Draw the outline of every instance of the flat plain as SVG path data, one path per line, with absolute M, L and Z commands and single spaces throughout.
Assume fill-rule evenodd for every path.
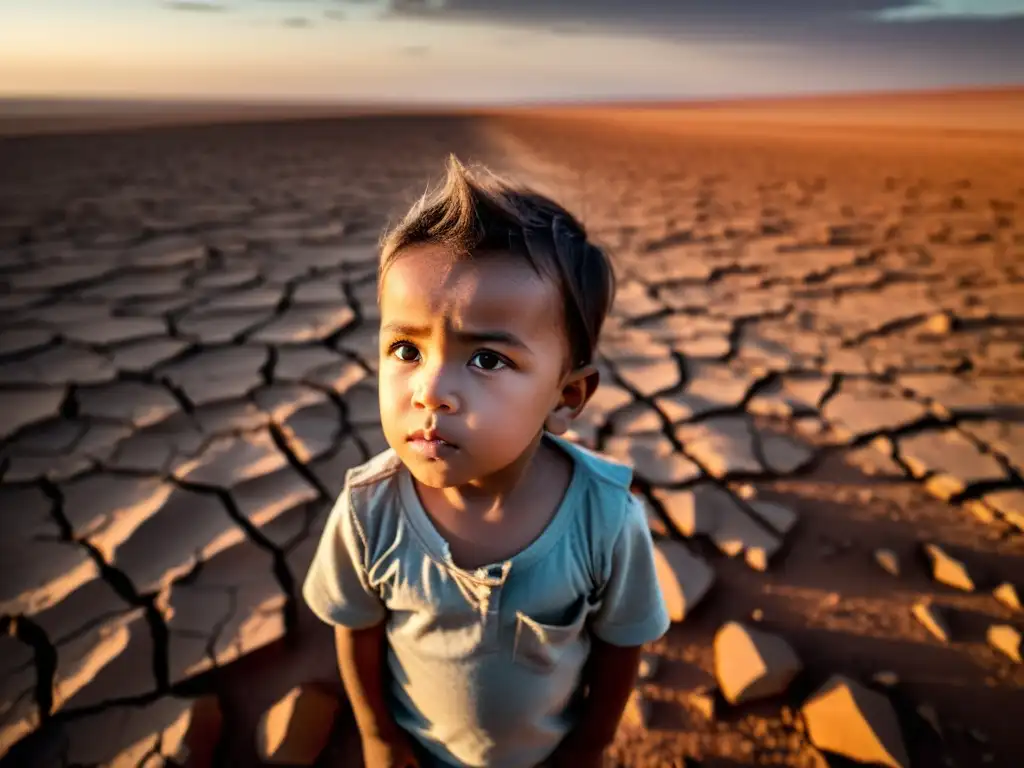
M 849 758 L 926 766 L 1021 765 L 1024 670 L 1020 662 L 1024 540 L 1024 92 L 1008 90 L 698 105 L 609 106 L 242 118 L 233 123 L 148 115 L 144 127 L 123 116 L 70 125 L 52 117 L 0 122 L 0 612 L 0 754 L 4 765 L 162 765 L 216 742 L 222 765 L 257 765 L 256 724 L 261 714 L 298 684 L 342 700 L 328 632 L 303 606 L 298 588 L 346 470 L 385 448 L 377 409 L 376 246 L 378 236 L 441 171 L 448 152 L 552 194 L 574 211 L 615 260 L 620 288 L 601 346 L 602 388 L 575 428 L 578 441 L 632 464 L 664 565 L 662 576 L 678 620 L 658 643 L 608 762 L 621 766 L 849 765 Z M 359 765 L 350 716 L 342 703 L 321 765 Z

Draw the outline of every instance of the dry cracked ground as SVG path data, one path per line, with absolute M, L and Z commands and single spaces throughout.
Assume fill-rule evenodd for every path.
M 850 765 L 849 759 L 918 766 L 1020 765 L 1024 757 L 1020 590 L 1024 575 L 1024 147 L 999 135 L 886 130 L 734 129 L 661 116 L 577 112 L 391 117 L 172 128 L 0 139 L 0 522 L 0 616 L 0 752 L 4 766 L 173 765 L 213 744 L 222 765 L 251 765 L 262 757 L 309 761 L 288 731 L 318 718 L 286 693 L 301 683 L 342 700 L 327 630 L 302 605 L 298 588 L 345 470 L 384 448 L 376 399 L 375 241 L 380 229 L 440 174 L 446 152 L 515 176 L 563 199 L 615 256 L 621 287 L 602 345 L 602 387 L 576 427 L 577 440 L 632 463 L 658 545 L 660 576 L 676 623 L 650 651 L 609 766 Z M 335 730 L 317 765 L 360 765 L 351 719 L 343 703 L 320 717 Z M 256 720 L 277 701 L 274 717 L 256 744 Z

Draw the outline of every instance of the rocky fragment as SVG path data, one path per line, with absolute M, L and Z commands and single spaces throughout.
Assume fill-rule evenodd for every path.
M 844 676 L 834 674 L 804 705 L 802 709 L 810 740 L 818 748 L 862 763 L 888 766 L 892 768 L 908 768 L 909 762 L 896 714 L 887 698 Z
M 682 622 L 686 616 L 702 599 L 711 587 L 715 577 L 714 572 L 706 562 L 693 554 L 681 542 L 660 540 L 655 543 L 655 564 L 658 582 L 665 600 L 670 618 L 674 622 Z
M 243 346 L 227 346 L 205 349 L 191 356 L 182 358 L 160 366 L 156 372 L 159 377 L 165 378 L 173 385 L 179 388 L 186 398 L 196 407 L 216 401 L 242 397 L 264 382 L 260 370 L 266 362 L 269 351 L 265 347 Z
M 783 475 L 792 474 L 807 466 L 815 458 L 815 451 L 804 444 L 793 439 L 786 435 L 761 432 L 758 436 L 760 443 L 760 454 L 767 469 L 773 473 Z
M 1014 584 L 1009 582 L 1004 582 L 998 586 L 993 590 L 993 594 L 1000 603 L 1013 610 L 1018 611 L 1022 611 L 1022 605 L 1020 597 L 1020 592 Z
M 215 494 L 197 493 L 176 487 L 172 494 L 159 509 L 142 523 L 129 539 L 115 549 L 112 564 L 128 577 L 137 593 L 145 594 L 162 590 L 175 580 L 190 572 L 198 563 L 243 540 L 246 533 L 232 518 L 219 498 Z
M 1002 387 L 998 377 L 990 378 L 975 376 L 969 378 L 946 373 L 930 373 L 917 375 L 904 375 L 899 378 L 900 385 L 931 401 L 932 409 L 943 416 L 997 416 L 1019 419 L 1024 411 L 1024 406 Z
M 710 536 L 716 547 L 724 554 L 730 557 L 742 556 L 749 551 L 757 552 L 751 557 L 756 565 L 760 560 L 769 561 L 782 545 L 781 539 L 771 534 L 765 527 L 754 520 L 727 491 L 708 483 L 697 484 L 693 490 L 696 504 L 700 506 L 707 506 L 714 521 Z
M 970 440 L 957 430 L 947 430 L 939 433 L 930 431 L 898 439 L 900 455 L 904 463 L 917 478 L 926 479 L 926 488 L 944 501 L 964 492 L 971 485 L 1002 480 L 1006 477 L 1006 473 L 995 457 L 982 451 Z
M 266 711 L 261 718 L 257 730 L 257 750 L 261 760 L 276 765 L 313 766 L 329 740 L 339 706 L 337 698 L 318 688 L 308 684 L 297 686 L 292 689 Z
M 354 311 L 347 305 L 332 304 L 328 306 L 295 306 L 290 308 L 253 334 L 253 340 L 274 344 L 300 343 L 324 339 L 344 329 L 355 320 Z
M 78 389 L 76 393 L 80 414 L 89 417 L 105 418 L 124 422 L 138 428 L 144 427 L 161 421 L 179 409 L 178 403 L 165 388 L 132 381 L 119 381 L 97 387 Z
M 717 688 L 708 686 L 700 686 L 687 694 L 685 698 L 687 703 L 707 720 L 712 721 L 716 718 L 717 712 Z
M 274 573 L 274 560 L 272 554 L 247 538 L 204 562 L 194 579 L 172 583 L 167 603 L 169 637 L 168 654 L 170 681 L 175 684 L 214 666 L 220 666 L 276 640 L 285 635 L 284 612 L 286 596 Z
M 639 435 L 627 437 L 611 437 L 606 441 L 605 450 L 609 455 L 632 466 L 639 477 L 654 485 L 678 485 L 697 479 L 700 475 L 700 471 L 696 464 L 674 449 L 668 439 L 660 435 Z
M 619 375 L 626 384 L 642 396 L 649 397 L 659 393 L 668 391 L 678 386 L 681 380 L 681 374 L 678 363 L 671 357 L 663 358 L 633 358 L 617 360 L 616 368 Z
M 124 476 L 105 473 L 97 473 L 71 481 L 63 487 L 64 513 L 76 537 L 87 538 L 110 560 L 116 548 L 165 503 L 174 487 L 158 478 Z
M 976 588 L 975 582 L 970 575 L 965 564 L 960 560 L 950 555 L 938 545 L 929 543 L 922 546 L 930 564 L 932 577 L 935 581 L 966 592 L 973 592 Z
M 623 713 L 621 722 L 628 729 L 639 731 L 646 731 L 650 722 L 651 710 L 651 702 L 645 698 L 639 690 L 634 689 L 630 695 Z
M 653 679 L 657 673 L 661 657 L 656 654 L 648 652 L 643 652 L 641 656 L 638 669 L 638 679 L 645 682 Z
M 900 573 L 900 562 L 897 554 L 889 549 L 881 548 L 875 550 L 874 555 L 875 562 L 885 571 L 895 577 L 899 577 Z
M 985 637 L 990 645 L 1018 663 L 1022 663 L 1021 647 L 1022 641 L 1021 631 L 1010 625 L 1001 624 L 989 626 Z
M 686 385 L 682 392 L 656 398 L 655 403 L 672 424 L 678 424 L 710 413 L 733 410 L 741 404 L 756 378 L 750 371 L 734 370 L 724 365 L 698 361 L 688 357 L 685 362 Z
M 661 488 L 654 488 L 652 492 L 654 496 L 660 503 L 676 531 L 683 536 L 688 538 L 698 535 L 706 535 L 711 533 L 716 523 L 712 506 L 706 503 L 699 503 L 698 496 L 692 489 L 678 490 L 672 490 Z
M 121 371 L 132 373 L 144 373 L 149 371 L 159 364 L 174 358 L 188 347 L 188 343 L 180 339 L 155 337 L 136 340 L 113 346 L 108 351 L 113 363 L 114 367 Z
M 748 502 L 750 509 L 768 526 L 783 536 L 789 533 L 798 521 L 798 516 L 794 511 L 780 504 L 764 501 L 755 500 Z
M 343 428 L 342 414 L 331 401 L 324 401 L 294 411 L 281 426 L 285 440 L 295 457 L 304 464 L 323 455 L 336 445 Z
M 61 742 L 67 765 L 138 766 L 163 765 L 179 752 L 191 719 L 192 700 L 167 695 L 146 705 L 108 707 L 96 713 L 63 723 L 56 738 Z
M 3 394 L 4 404 L 0 411 L 0 438 L 5 438 L 13 434 L 23 427 L 38 421 L 58 415 L 66 391 L 60 387 L 36 387 L 31 389 L 5 389 Z
M 925 599 L 917 603 L 912 608 L 912 614 L 934 637 L 944 643 L 949 643 L 951 635 L 949 628 L 944 616 L 939 608 L 935 606 Z
M 174 475 L 177 479 L 200 485 L 229 489 L 245 481 L 264 476 L 281 469 L 287 465 L 287 458 L 277 447 L 268 431 L 262 430 L 245 435 L 216 438 L 194 459 L 184 462 L 175 468 Z
M 719 628 L 714 640 L 715 674 L 720 689 L 728 702 L 735 705 L 780 694 L 786 690 L 793 679 L 802 669 L 802 663 L 788 643 L 781 637 L 748 627 L 738 622 L 730 622 Z
M 879 685 L 889 688 L 893 687 L 899 684 L 899 677 L 895 672 L 883 670 L 876 673 L 872 676 L 872 680 Z
M 937 336 L 944 336 L 950 333 L 953 329 L 954 325 L 953 319 L 947 312 L 941 312 L 933 315 L 923 322 L 923 329 L 926 333 Z
M 130 620 L 114 617 L 114 621 L 104 620 L 103 625 L 94 636 L 95 649 L 83 666 L 92 675 L 90 679 L 75 681 L 66 675 L 56 679 L 54 705 L 70 711 L 102 706 L 121 699 L 145 697 L 155 693 L 158 688 L 153 669 L 154 653 L 151 629 L 139 610 L 129 615 Z M 108 659 L 103 656 L 106 636 L 116 637 L 118 652 Z M 58 672 L 66 672 L 70 665 L 63 647 L 58 647 Z M 67 643 L 67 648 L 73 652 L 82 644 L 77 641 Z M 121 626 L 127 628 L 127 638 L 122 648 L 119 639 L 124 636 Z
M 721 478 L 737 474 L 759 474 L 764 471 L 755 453 L 753 427 L 747 417 L 724 416 L 711 418 L 694 424 L 684 424 L 677 427 L 675 433 L 684 450 L 703 466 L 713 476 Z
M 987 493 L 982 498 L 983 503 L 1000 514 L 1002 518 L 1019 530 L 1024 532 L 1024 490 L 1011 488 Z
M 0 559 L 0 615 L 33 614 L 59 603 L 66 595 L 98 576 L 98 567 L 85 548 L 75 543 L 56 540 L 33 539 L 18 541 L 16 546 L 4 547 Z
M 758 390 L 757 394 L 752 397 L 746 407 L 749 412 L 760 415 L 782 417 L 790 417 L 817 413 L 817 406 L 831 385 L 831 379 L 825 376 L 815 375 L 792 375 L 777 378 Z
M 891 394 L 860 392 L 845 386 L 824 404 L 821 415 L 834 427 L 838 434 L 849 441 L 867 435 L 896 429 L 922 418 L 927 412 L 924 406 L 916 402 Z

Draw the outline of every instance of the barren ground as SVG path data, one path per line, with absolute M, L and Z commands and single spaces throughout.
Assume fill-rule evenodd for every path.
M 819 759 L 796 712 L 833 672 L 848 675 L 891 700 L 914 766 L 1020 765 L 1024 759 L 1024 668 L 985 641 L 992 624 L 1024 628 L 1021 612 L 998 602 L 992 588 L 1024 580 L 1024 97 L 1012 92 L 707 107 L 556 109 L 181 126 L 0 138 L 0 602 L 9 637 L 0 637 L 0 752 L 5 766 L 87 763 L 172 755 L 194 695 L 215 693 L 224 711 L 223 765 L 254 765 L 253 732 L 258 715 L 296 683 L 319 680 L 338 691 L 329 633 L 303 607 L 297 591 L 344 470 L 384 447 L 375 410 L 375 241 L 381 227 L 439 175 L 448 152 L 533 184 L 569 205 L 616 258 L 621 290 L 603 347 L 604 394 L 579 424 L 580 440 L 636 464 L 637 491 L 650 502 L 656 534 L 680 541 L 715 574 L 711 591 L 651 649 L 662 661 L 641 692 L 652 704 L 646 730 L 624 728 L 609 762 L 626 766 L 816 764 Z M 713 635 L 729 619 L 785 637 L 804 668 L 783 695 L 701 716 L 691 694 L 714 679 Z M 963 561 L 974 588 L 957 590 L 934 579 L 925 543 Z M 353 765 L 352 725 L 343 711 L 325 764 Z M 911 612 L 926 599 L 950 625 L 947 643 L 932 636 Z M 763 501 L 796 513 L 792 528 L 765 521 Z M 900 576 L 889 575 L 873 559 L 880 547 L 899 556 Z M 871 680 L 880 671 L 896 672 L 895 687 Z M 940 733 L 922 714 L 933 708 Z

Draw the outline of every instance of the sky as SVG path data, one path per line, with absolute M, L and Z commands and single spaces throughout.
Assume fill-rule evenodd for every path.
M 685 99 L 1024 84 L 1024 0 L 0 0 L 0 97 L 174 99 L 232 101 L 510 103 L 541 100 Z

